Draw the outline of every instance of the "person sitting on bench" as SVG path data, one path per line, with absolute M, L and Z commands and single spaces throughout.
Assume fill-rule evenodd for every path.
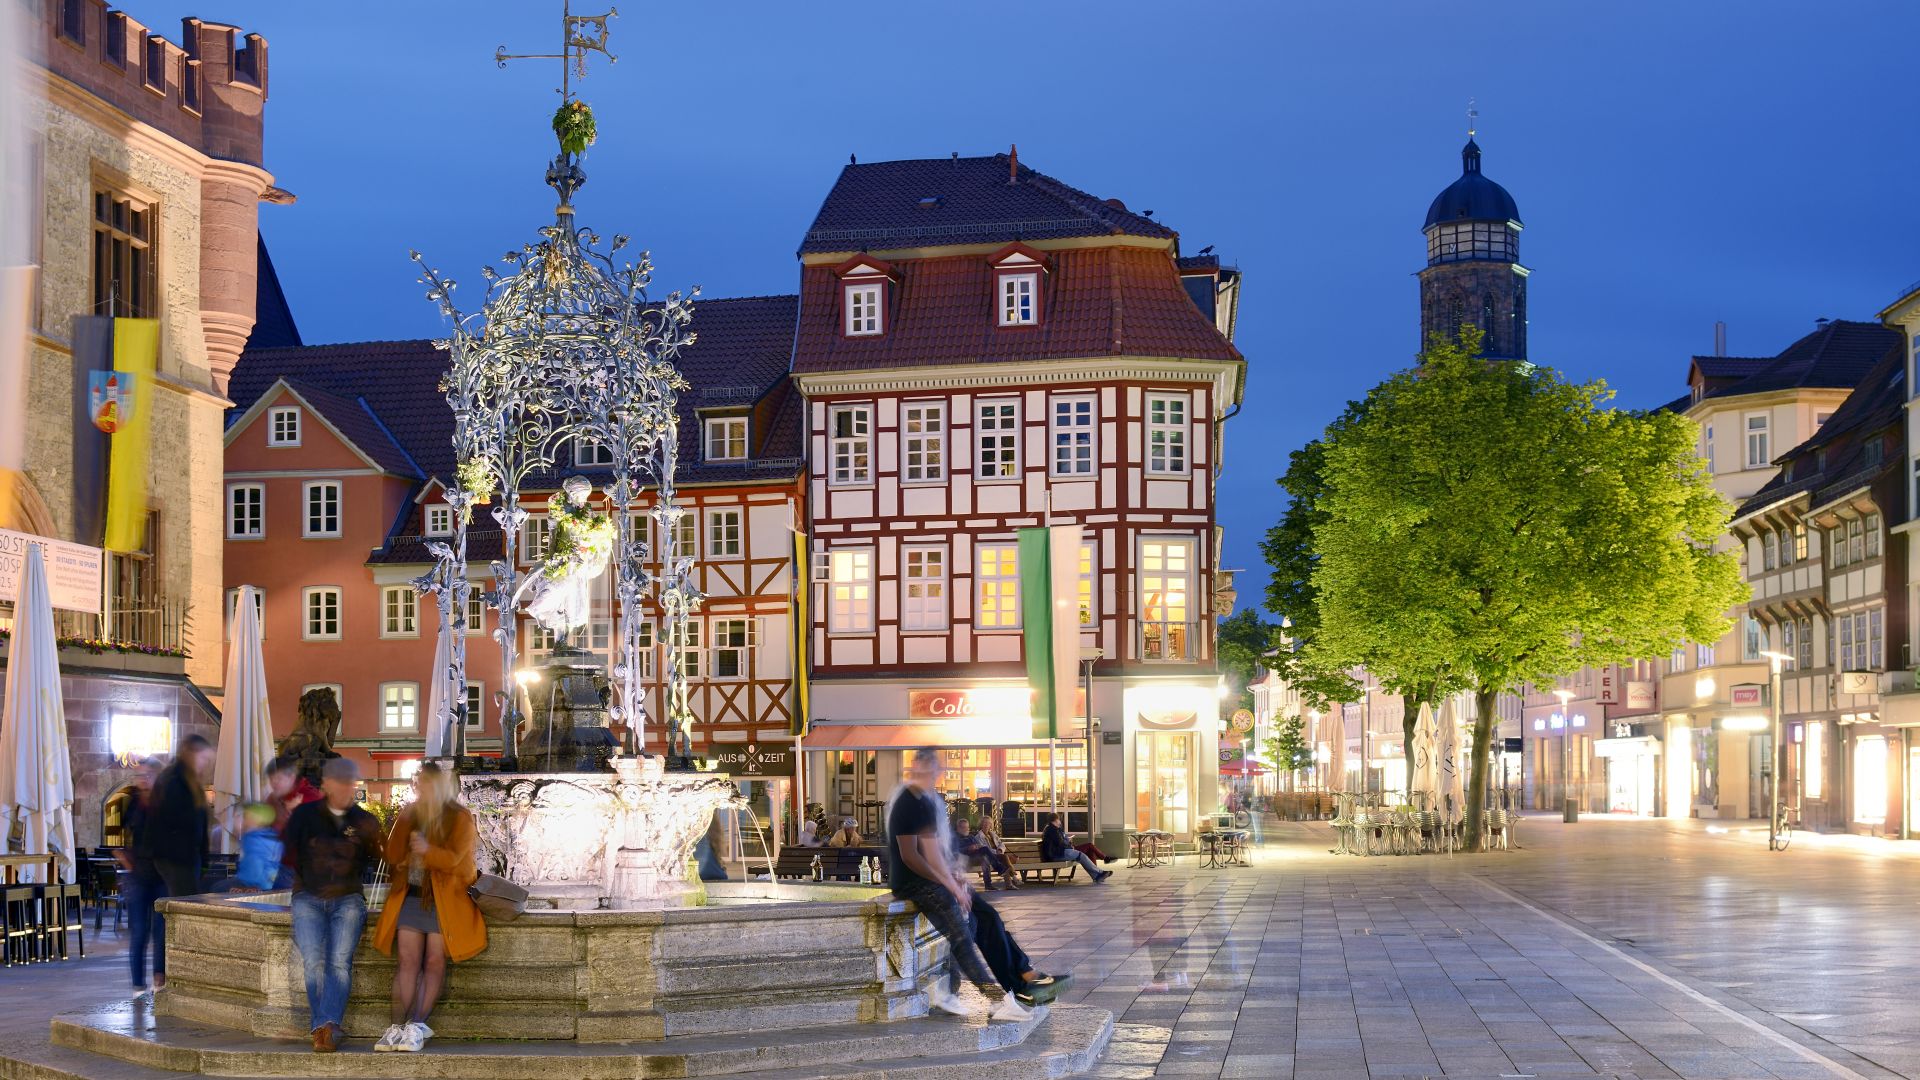
M 997 870 L 1009 889 L 1018 889 L 1019 885 L 1005 856 L 995 851 L 985 843 L 982 837 L 972 831 L 969 819 L 964 815 L 955 815 L 952 821 L 953 851 L 962 862 L 963 868 L 974 860 L 979 861 L 983 884 L 989 891 L 993 890 L 993 873 Z
M 853 818 L 847 818 L 842 821 L 840 828 L 826 841 L 826 846 L 833 848 L 839 848 L 860 847 L 864 845 L 864 841 L 857 828 L 857 824 Z
M 1086 870 L 1095 884 L 1102 883 L 1113 873 L 1098 868 L 1089 856 L 1069 845 L 1061 826 L 1059 814 L 1050 814 L 1045 817 L 1045 826 L 1040 843 L 1040 856 L 1043 862 L 1076 862 Z

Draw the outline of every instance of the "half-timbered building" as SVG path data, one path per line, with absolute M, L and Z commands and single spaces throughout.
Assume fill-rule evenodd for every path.
M 1216 803 L 1218 701 L 1213 624 L 1224 611 L 1214 496 L 1223 421 L 1239 403 L 1245 364 L 1231 341 L 1239 274 L 1207 255 L 1181 259 L 1177 232 L 1113 199 L 1100 199 L 1022 165 L 1011 155 L 848 165 L 801 244 L 801 290 L 792 369 L 806 405 L 811 602 L 811 726 L 806 739 L 810 795 L 871 828 L 906 748 L 931 744 L 946 750 L 951 795 L 1066 809 L 1073 829 L 1161 828 L 1184 834 Z M 1052 744 L 1032 738 L 1023 654 L 1017 529 L 1051 523 L 1082 526 L 1077 604 L 1091 680 L 1091 720 Z

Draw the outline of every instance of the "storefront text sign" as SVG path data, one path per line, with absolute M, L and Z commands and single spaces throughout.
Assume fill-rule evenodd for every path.
M 1735 684 L 1729 687 L 1730 703 L 1733 707 L 1763 707 L 1765 703 L 1764 698 L 1764 686 L 1757 684 Z
M 909 689 L 908 694 L 908 718 L 914 720 L 949 721 L 964 719 L 1029 719 L 1031 695 L 1025 686 L 939 689 Z M 1075 705 L 1076 715 L 1085 716 L 1084 688 L 1076 690 Z
M 1598 673 L 1597 700 L 1598 704 L 1617 704 L 1619 699 L 1619 677 L 1616 669 L 1604 669 Z
M 791 744 L 772 744 L 748 743 L 734 746 L 714 745 L 707 757 L 718 772 L 728 774 L 736 778 L 791 777 L 795 775 L 795 755 Z
M 8 530 L 0 530 L 0 601 L 17 602 L 29 543 L 41 544 L 53 608 L 101 614 L 104 555 L 101 549 L 49 539 Z
M 1629 709 L 1638 710 L 1655 708 L 1655 698 L 1654 683 L 1650 681 L 1631 681 L 1626 684 L 1626 704 Z

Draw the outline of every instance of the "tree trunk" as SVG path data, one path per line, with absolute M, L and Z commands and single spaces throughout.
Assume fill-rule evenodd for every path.
M 1468 787 L 1463 850 L 1478 851 L 1481 847 L 1486 798 L 1491 766 L 1491 742 L 1498 719 L 1496 712 L 1498 691 L 1482 684 L 1475 692 L 1477 714 L 1474 727 L 1470 777 Z

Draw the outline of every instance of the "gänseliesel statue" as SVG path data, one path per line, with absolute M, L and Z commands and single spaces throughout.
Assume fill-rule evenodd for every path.
M 608 567 L 617 534 L 610 515 L 592 510 L 587 503 L 594 489 L 586 478 L 572 475 L 548 501 L 550 532 L 547 555 L 522 586 L 522 595 L 528 597 L 526 614 L 554 635 L 561 646 L 569 644 L 571 631 L 588 624 L 591 617 L 592 585 Z

